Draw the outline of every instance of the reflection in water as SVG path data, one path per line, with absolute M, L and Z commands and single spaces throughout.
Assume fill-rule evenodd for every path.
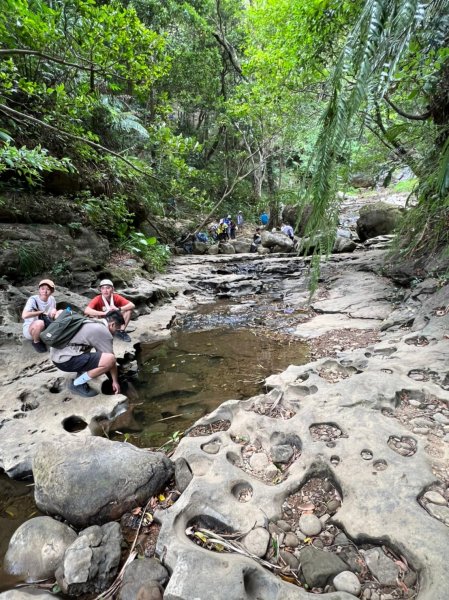
M 264 379 L 271 374 L 284 370 L 289 364 L 303 364 L 307 361 L 308 349 L 305 343 L 275 338 L 272 334 L 251 329 L 215 329 L 215 330 L 174 333 L 171 339 L 158 347 L 142 347 L 138 392 L 140 404 L 135 409 L 136 420 L 141 423 L 142 431 L 138 436 L 132 435 L 128 440 L 142 447 L 158 447 L 177 431 L 183 431 L 204 415 L 212 411 L 225 401 L 231 399 L 243 399 L 262 393 Z

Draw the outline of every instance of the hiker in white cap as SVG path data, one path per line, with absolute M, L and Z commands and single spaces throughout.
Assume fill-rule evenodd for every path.
M 40 334 L 48 324 L 50 320 L 54 319 L 56 312 L 56 302 L 53 293 L 55 289 L 55 285 L 51 279 L 44 279 L 39 282 L 38 289 L 38 294 L 31 296 L 28 300 L 22 312 L 22 319 L 24 319 L 23 330 L 23 334 L 26 339 L 31 341 L 33 347 L 37 352 L 42 353 L 47 351 L 47 347 L 40 339 Z
M 84 310 L 84 314 L 91 317 L 104 317 L 106 313 L 114 310 L 118 310 L 123 314 L 124 323 L 119 330 L 114 333 L 116 337 L 126 342 L 130 342 L 131 338 L 125 330 L 132 316 L 132 311 L 135 307 L 135 305 L 122 296 L 114 292 L 114 286 L 112 281 L 108 279 L 103 279 L 100 283 L 100 290 L 101 294 L 93 298 Z

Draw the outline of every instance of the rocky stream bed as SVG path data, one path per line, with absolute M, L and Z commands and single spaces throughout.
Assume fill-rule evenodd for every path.
M 318 293 L 309 303 L 306 259 L 290 255 L 177 256 L 166 274 L 149 282 L 137 275 L 123 291 L 136 304 L 138 313 L 131 344 L 117 343 L 116 352 L 122 363 L 132 369 L 136 350 L 143 344 L 156 344 L 169 337 L 172 327 L 197 305 L 221 296 L 233 300 L 235 315 L 241 310 L 251 316 L 257 353 L 257 331 L 308 342 L 311 359 L 269 376 L 261 393 L 243 400 L 230 399 L 188 429 L 171 456 L 97 436 L 119 428 L 129 402 L 126 397 L 101 394 L 92 402 L 72 396 L 65 387 L 66 378 L 44 356 L 35 354 L 21 338 L 14 306 L 20 306 L 32 288 L 3 287 L 0 362 L 3 393 L 0 402 L 0 466 L 11 478 L 34 476 L 34 499 L 43 516 L 28 520 L 14 536 L 3 564 L 18 580 L 41 583 L 18 589 L 12 580 L 1 597 L 27 599 L 30 592 L 47 596 L 53 593 L 103 598 L 185 600 L 219 598 L 230 600 L 304 600 L 320 595 L 328 600 L 390 600 L 401 598 L 444 600 L 449 596 L 449 574 L 446 563 L 449 516 L 449 373 L 448 369 L 449 287 L 444 278 L 423 277 L 404 289 L 382 274 L 387 239 L 380 239 L 353 253 L 335 255 L 323 266 Z M 66 290 L 58 290 L 56 298 L 81 309 L 85 299 Z M 126 561 L 127 567 L 112 590 L 104 593 Z M 271 308 L 264 311 L 261 293 L 270 295 Z M 75 421 L 86 425 L 75 432 L 69 425 Z M 5 506 L 0 520 L 9 518 Z

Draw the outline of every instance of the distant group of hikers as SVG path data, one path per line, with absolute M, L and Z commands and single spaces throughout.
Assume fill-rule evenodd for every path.
M 111 280 L 105 279 L 100 282 L 100 293 L 89 302 L 84 310 L 85 318 L 72 312 L 70 307 L 57 311 L 54 295 L 55 285 L 51 279 L 44 279 L 39 282 L 38 293 L 28 299 L 22 313 L 24 337 L 32 342 L 32 347 L 39 353 L 46 352 L 50 346 L 50 357 L 55 366 L 62 371 L 76 373 L 76 377 L 69 382 L 69 388 L 73 393 L 85 397 L 93 397 L 98 393 L 88 385 L 88 381 L 106 373 L 111 380 L 113 393 L 120 393 L 117 364 L 113 349 L 113 336 L 127 342 L 132 341 L 126 330 L 135 305 L 124 297 L 114 292 L 114 286 Z

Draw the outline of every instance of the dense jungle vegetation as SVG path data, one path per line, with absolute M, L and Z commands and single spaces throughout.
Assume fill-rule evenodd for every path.
M 351 174 L 360 171 L 384 181 L 398 165 L 407 165 L 416 177 L 417 204 L 408 214 L 402 233 L 402 252 L 407 255 L 447 247 L 449 224 L 449 1 L 383 0 L 29 0 L 2 0 L 0 19 L 0 207 L 20 217 L 22 199 L 32 197 L 51 210 L 55 195 L 63 196 L 68 209 L 67 225 L 74 230 L 88 223 L 118 247 L 133 249 L 148 242 L 140 232 L 146 220 L 156 216 L 192 217 L 198 224 L 215 209 L 215 217 L 242 209 L 249 220 L 265 208 L 275 215 L 280 204 L 308 203 L 313 206 L 310 229 L 333 233 L 336 223 L 337 191 L 348 187 Z M 155 246 L 152 250 L 157 261 L 163 248 Z

